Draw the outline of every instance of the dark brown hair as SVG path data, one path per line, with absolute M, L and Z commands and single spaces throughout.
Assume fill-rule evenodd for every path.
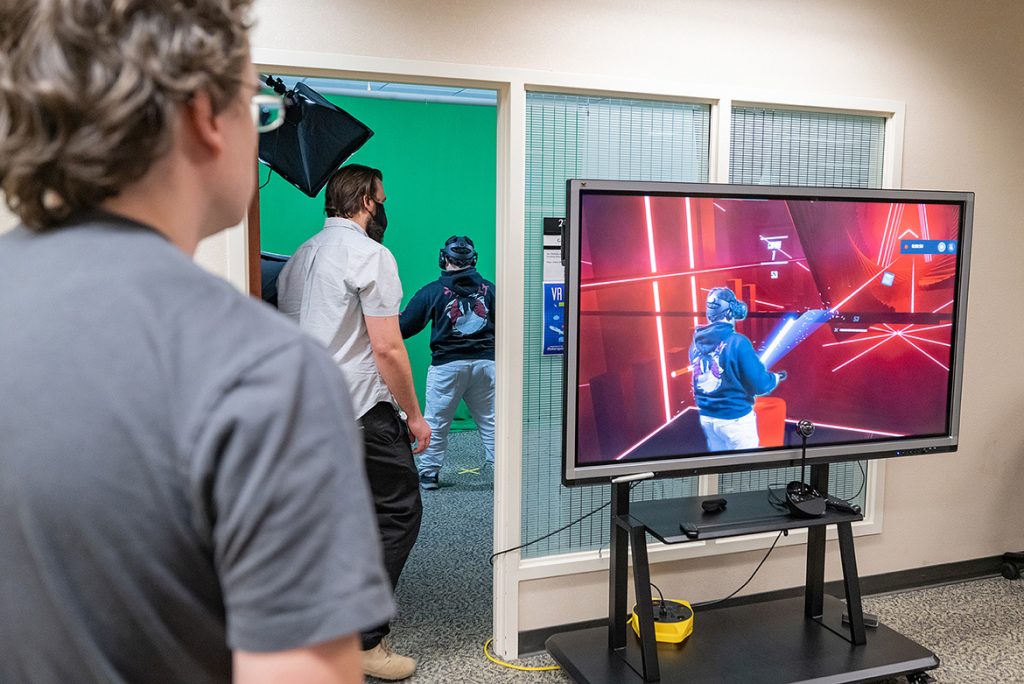
M 325 194 L 325 212 L 328 217 L 342 217 L 349 218 L 359 213 L 363 207 L 362 201 L 365 196 L 375 199 L 375 181 L 383 182 L 383 176 L 381 170 L 357 164 L 351 164 L 341 168 L 333 174 L 327 184 Z
M 8 205 L 29 228 L 45 229 L 79 211 L 95 207 L 147 173 L 155 161 L 165 154 L 170 143 L 170 125 L 178 108 L 199 90 L 209 94 L 216 112 L 222 111 L 239 93 L 241 74 L 249 58 L 247 13 L 252 0 L 38 0 L 34 2 L 0 2 L 0 185 Z

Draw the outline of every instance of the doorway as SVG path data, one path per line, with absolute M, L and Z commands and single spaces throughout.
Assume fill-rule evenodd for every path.
M 476 268 L 484 278 L 494 282 L 496 245 L 497 93 L 493 90 L 388 82 L 282 76 L 288 87 L 300 80 L 370 127 L 375 135 L 347 161 L 382 169 L 387 195 L 388 229 L 383 241 L 396 258 L 403 287 L 403 307 L 420 287 L 438 278 L 438 252 L 450 235 L 471 235 L 479 256 Z M 440 475 L 440 490 L 423 492 L 424 517 L 420 535 L 397 589 L 399 614 L 393 625 L 395 648 L 426 663 L 436 659 L 436 653 L 468 649 L 475 654 L 492 629 L 492 576 L 488 558 L 493 550 L 493 468 L 484 467 L 484 446 L 463 403 L 452 424 L 447 457 Z M 262 164 L 257 170 L 260 189 L 257 207 L 250 214 L 250 263 L 256 263 L 262 252 L 265 264 L 282 260 L 323 227 L 323 196 L 309 198 Z M 425 379 L 431 361 L 429 328 L 406 341 L 420 405 L 425 408 Z M 265 283 L 251 283 L 253 290 Z

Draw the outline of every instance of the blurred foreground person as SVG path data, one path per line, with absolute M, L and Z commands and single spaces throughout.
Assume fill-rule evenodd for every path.
M 0 188 L 23 224 L 0 237 L 0 680 L 4 682 L 362 682 L 358 633 L 391 617 L 393 605 L 364 474 L 361 441 L 343 378 L 324 351 L 285 319 L 191 263 L 199 240 L 242 221 L 254 189 L 257 131 L 273 129 L 283 117 L 282 101 L 260 94 L 249 56 L 246 0 L 45 0 L 0 4 Z

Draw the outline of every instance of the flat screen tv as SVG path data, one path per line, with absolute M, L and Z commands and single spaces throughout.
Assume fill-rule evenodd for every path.
M 566 484 L 594 482 L 630 475 L 679 476 L 796 465 L 801 457 L 800 438 L 792 428 L 803 419 L 817 427 L 807 442 L 807 464 L 813 464 L 957 450 L 973 198 L 972 192 L 905 191 L 618 181 L 572 180 L 568 182 L 567 231 L 563 241 L 566 267 L 566 318 L 563 479 Z

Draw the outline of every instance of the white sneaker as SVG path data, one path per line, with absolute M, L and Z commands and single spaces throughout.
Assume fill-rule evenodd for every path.
M 364 674 L 368 676 L 390 681 L 401 680 L 412 676 L 416 669 L 416 662 L 413 658 L 400 655 L 392 651 L 386 641 L 382 640 L 376 647 L 362 652 L 362 662 Z

